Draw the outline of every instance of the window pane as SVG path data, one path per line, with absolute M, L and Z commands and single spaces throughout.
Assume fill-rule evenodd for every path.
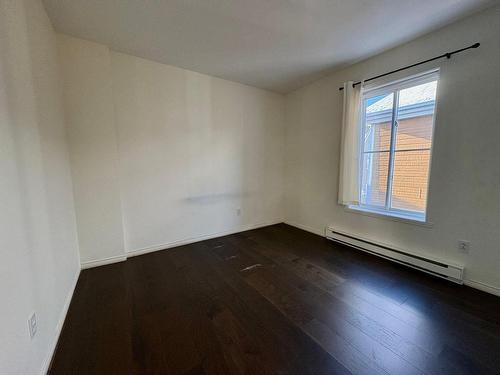
M 414 211 L 424 213 L 427 198 L 428 184 L 428 177 L 430 157 L 430 150 L 424 150 L 422 151 L 396 151 L 394 161 L 394 165 L 391 207 L 397 209 Z
M 392 117 L 393 107 L 393 93 L 391 93 L 365 99 L 365 110 L 363 126 L 364 146 L 364 151 L 387 151 L 390 147 L 390 137 Z
M 372 152 L 370 153 L 363 153 L 362 169 L 361 204 L 365 205 L 385 207 L 389 156 L 389 152 Z
M 387 211 L 388 215 L 401 215 L 402 211 L 415 217 L 424 218 L 426 207 L 432 138 L 437 82 L 437 76 L 434 72 L 429 75 L 398 82 L 366 92 L 363 101 L 362 135 L 360 185 L 360 204 L 364 209 L 379 212 Z M 386 202 L 388 179 L 390 178 L 390 200 Z M 393 107 L 394 98 L 397 98 L 395 112 Z M 395 139 L 391 149 L 391 135 Z M 394 111 L 396 118 L 392 118 Z M 380 95 L 373 96 L 375 92 Z
M 431 147 L 431 142 L 437 80 L 424 84 L 401 90 L 399 94 L 396 140 L 395 150 L 403 150 L 428 149 Z

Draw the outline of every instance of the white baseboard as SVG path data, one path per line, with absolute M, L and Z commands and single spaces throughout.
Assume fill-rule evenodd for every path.
M 97 260 L 82 262 L 81 265 L 81 270 L 100 266 L 124 261 L 128 258 L 127 257 L 126 255 L 117 255 L 119 256 L 115 256 L 101 259 Z
M 205 235 L 192 237 L 184 239 L 174 241 L 162 244 L 155 245 L 148 247 L 127 251 L 127 255 L 131 257 L 137 256 L 156 251 L 163 250 L 193 243 L 228 235 L 272 225 L 278 224 L 283 222 L 283 219 L 276 219 L 276 220 L 269 222 L 255 224 L 243 226 L 229 230 L 225 231 L 217 232 Z
M 69 292 L 66 297 L 58 322 L 55 328 L 55 334 L 51 344 L 47 355 L 43 363 L 41 374 L 43 375 L 47 374 L 50 365 L 56 349 L 57 345 L 69 308 L 72 299 L 78 280 L 80 273 L 80 269 L 78 269 L 76 273 L 72 284 Z
M 124 255 L 116 256 L 93 261 L 89 261 L 81 263 L 81 268 L 84 269 L 125 261 L 128 256 L 132 257 L 152 252 L 189 244 L 205 240 L 263 227 L 283 223 L 306 231 L 320 236 L 325 237 L 324 231 L 294 222 L 281 219 L 278 219 L 270 222 L 254 224 L 215 233 L 178 240 L 166 243 L 129 251 Z M 476 281 L 468 279 L 464 279 L 464 284 L 473 288 L 495 295 L 500 296 L 500 288 Z
M 290 221 L 285 221 L 284 223 L 291 226 L 301 229 L 306 231 L 320 236 L 325 237 L 325 234 L 324 230 L 318 230 L 311 227 L 307 226 L 297 223 Z
M 492 294 L 500 297 L 500 288 L 493 286 L 480 282 L 468 279 L 464 279 L 464 284 L 473 288 Z

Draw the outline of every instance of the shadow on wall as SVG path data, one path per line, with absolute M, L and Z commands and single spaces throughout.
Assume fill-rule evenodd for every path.
M 216 203 L 222 201 L 230 201 L 238 203 L 240 199 L 248 197 L 252 194 L 248 193 L 215 193 L 211 194 L 200 195 L 193 197 L 188 197 L 183 199 L 189 203 L 198 204 L 209 204 Z

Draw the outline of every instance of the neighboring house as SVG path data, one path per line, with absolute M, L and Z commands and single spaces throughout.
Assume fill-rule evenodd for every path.
M 427 190 L 433 125 L 434 99 L 437 85 L 433 82 L 401 91 L 397 115 L 397 126 L 392 194 L 392 208 L 424 212 L 427 200 Z M 369 158 L 370 167 L 365 161 L 364 167 L 371 170 L 370 178 L 363 180 L 362 193 L 366 195 L 365 199 L 375 205 L 384 205 L 387 185 L 391 124 L 393 101 L 392 95 L 388 95 L 371 104 L 366 108 L 365 145 L 369 145 L 370 149 L 377 152 L 365 155 Z

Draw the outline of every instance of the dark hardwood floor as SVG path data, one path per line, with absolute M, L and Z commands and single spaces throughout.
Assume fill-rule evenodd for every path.
M 324 238 L 281 224 L 131 258 L 126 262 L 82 271 L 49 374 L 368 374 L 500 374 L 500 298 L 466 287 L 453 284 L 334 243 Z

